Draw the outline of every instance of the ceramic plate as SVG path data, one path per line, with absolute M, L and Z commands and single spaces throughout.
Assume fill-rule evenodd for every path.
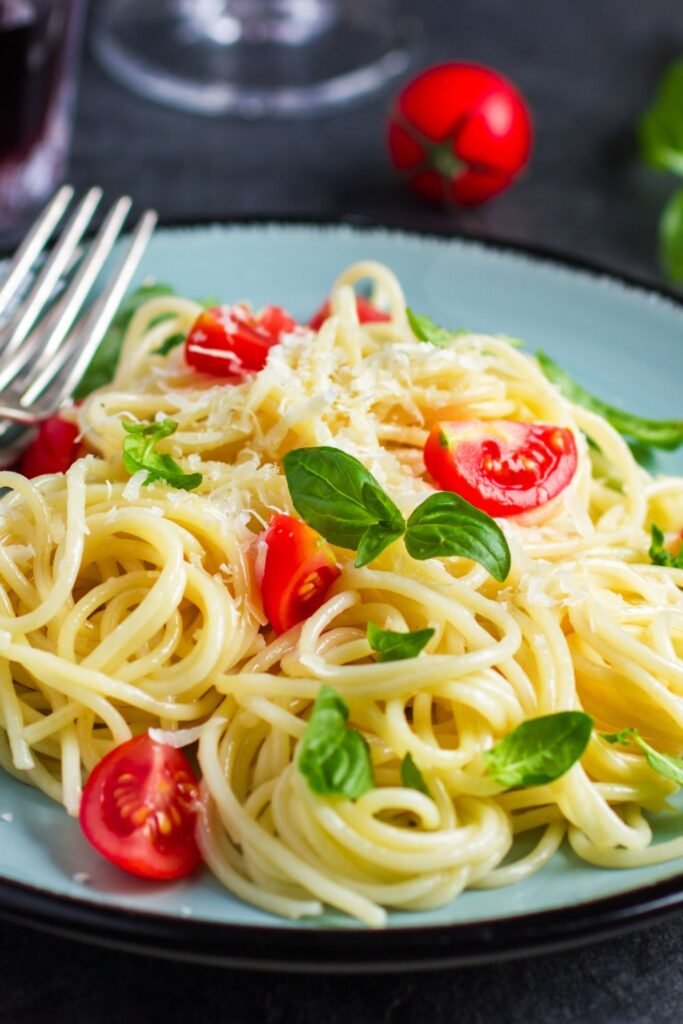
M 641 923 L 683 903 L 683 861 L 632 870 L 606 871 L 583 864 L 565 847 L 548 866 L 523 883 L 502 890 L 470 891 L 436 912 L 392 914 L 386 931 L 370 932 L 331 912 L 319 920 L 287 924 L 230 896 L 207 871 L 179 884 L 155 885 L 122 874 L 99 857 L 85 842 L 76 823 L 43 795 L 2 774 L 0 778 L 0 909 L 18 919 L 109 943 L 223 963 L 315 969 L 391 969 L 490 959 L 586 940 Z M 318 306 L 337 274 L 352 261 L 368 258 L 383 261 L 399 275 L 411 305 L 447 325 L 521 337 L 531 351 L 541 346 L 596 393 L 643 415 L 678 416 L 681 412 L 680 383 L 683 378 L 683 308 L 670 299 L 603 274 L 571 267 L 516 251 L 459 240 L 343 226 L 280 224 L 251 224 L 159 230 L 149 248 L 138 278 L 151 275 L 190 296 L 210 295 L 282 304 L 304 319 Z M 683 824 L 683 800 L 677 812 L 656 822 L 659 840 L 680 834 Z M 683 455 L 662 457 L 661 468 L 683 473 Z

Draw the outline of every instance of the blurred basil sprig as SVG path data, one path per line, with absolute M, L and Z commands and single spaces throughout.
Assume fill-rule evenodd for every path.
M 642 115 L 638 127 L 638 133 L 641 153 L 645 161 L 653 167 L 683 177 L 683 59 L 679 59 L 669 66 L 661 81 L 653 102 Z M 659 224 L 659 249 L 662 266 L 669 280 L 675 283 L 683 282 L 683 189 L 678 189 L 672 196 L 663 210 Z

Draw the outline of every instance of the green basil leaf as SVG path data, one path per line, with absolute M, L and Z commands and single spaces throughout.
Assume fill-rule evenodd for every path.
M 581 711 L 566 711 L 535 718 L 525 721 L 491 749 L 483 755 L 489 773 L 498 783 L 507 787 L 528 787 L 549 783 L 565 774 L 582 755 L 588 744 L 593 726 L 593 718 Z
M 665 546 L 665 537 L 663 532 L 657 525 L 653 524 L 651 530 L 652 541 L 649 550 L 649 554 L 652 564 L 679 569 L 683 569 L 683 544 L 675 556 Z
M 683 188 L 673 194 L 664 208 L 659 223 L 659 245 L 660 261 L 669 280 L 674 283 L 680 283 L 683 279 Z M 680 159 L 683 161 L 683 152 Z
M 369 471 L 355 458 L 334 447 L 297 448 L 284 456 L 283 463 L 288 486 L 295 509 L 309 525 L 331 543 L 341 547 L 357 550 L 366 531 L 381 524 L 385 537 L 391 532 L 400 536 L 405 526 L 405 522 L 399 510 Z M 372 533 L 366 540 L 364 553 L 370 552 L 379 553 L 390 541 L 378 547 L 379 537 Z
M 627 440 L 630 449 L 635 461 L 653 475 L 656 471 L 657 467 L 657 459 L 653 450 L 648 446 L 636 441 Z
M 153 350 L 152 354 L 156 354 L 164 356 L 168 355 L 171 351 L 185 342 L 186 336 L 181 333 L 176 333 L 165 339 L 157 349 Z
M 95 390 L 111 382 L 115 374 L 125 333 L 132 318 L 142 304 L 158 296 L 175 294 L 174 289 L 164 284 L 151 284 L 140 286 L 123 300 L 89 365 L 74 393 L 75 399 L 82 399 Z
M 602 738 L 611 743 L 619 743 L 625 745 L 630 741 L 636 744 L 645 754 L 647 762 L 652 769 L 663 776 L 673 781 L 679 786 L 683 786 L 683 759 L 658 752 L 640 736 L 636 728 L 627 728 L 617 733 L 609 734 L 602 734 Z
M 430 797 L 430 792 L 420 770 L 415 763 L 410 753 L 406 753 L 401 763 L 401 778 L 403 785 L 407 788 L 411 788 L 419 791 Z
M 123 420 L 122 424 L 127 433 L 123 440 L 123 462 L 126 469 L 131 475 L 141 470 L 148 471 L 144 484 L 150 484 L 157 481 L 163 481 L 178 489 L 192 490 L 201 484 L 203 478 L 201 473 L 186 474 L 170 454 L 157 452 L 155 447 L 157 442 L 174 433 L 178 425 L 175 421 L 168 419 L 162 421 L 146 424 L 138 424 Z
M 407 307 L 406 312 L 407 318 L 411 329 L 416 338 L 421 341 L 426 342 L 438 347 L 444 347 L 450 344 L 454 336 L 454 332 L 450 332 L 436 324 L 429 316 L 422 314 L 417 314 Z
M 325 796 L 343 796 L 353 800 L 374 788 L 372 764 L 368 745 L 364 737 L 356 730 L 347 726 L 349 711 L 347 704 L 339 694 L 329 686 L 322 684 L 316 699 L 302 740 L 298 766 L 312 791 Z
M 670 450 L 677 448 L 683 443 L 683 420 L 666 421 L 643 418 L 612 406 L 588 392 L 546 354 L 538 349 L 536 357 L 544 374 L 560 391 L 569 400 L 602 416 L 621 434 L 647 446 Z
M 505 536 L 496 521 L 455 493 L 443 491 L 432 495 L 416 508 L 408 520 L 405 536 L 406 548 L 412 557 L 422 560 L 433 557 L 459 556 L 471 559 L 482 565 L 499 582 L 504 581 L 510 571 L 511 555 Z
M 641 117 L 638 128 L 638 132 L 641 154 L 646 161 L 655 168 L 683 175 L 683 61 L 677 60 L 667 70 L 662 79 L 653 103 Z
M 372 562 L 387 547 L 402 536 L 404 532 L 404 527 L 399 528 L 383 523 L 377 523 L 367 528 L 362 535 L 358 545 L 355 566 L 359 568 Z
M 634 730 L 630 728 L 626 728 L 615 733 L 608 734 L 602 732 L 601 737 L 611 744 L 627 744 Z
M 434 635 L 434 629 L 430 628 L 406 632 L 399 632 L 383 629 L 370 622 L 367 626 L 367 639 L 372 649 L 379 654 L 377 662 L 384 662 L 402 660 L 416 657 Z

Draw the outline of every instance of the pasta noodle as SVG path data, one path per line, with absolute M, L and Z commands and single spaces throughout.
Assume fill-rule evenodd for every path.
M 78 814 L 82 781 L 107 751 L 150 727 L 172 730 L 199 725 L 202 803 L 197 836 L 205 861 L 228 891 L 268 911 L 290 918 L 317 915 L 330 906 L 371 926 L 383 926 L 389 908 L 423 910 L 441 906 L 469 887 L 503 886 L 524 879 L 547 863 L 566 837 L 579 858 L 607 868 L 633 867 L 683 855 L 683 838 L 655 845 L 646 813 L 663 810 L 677 786 L 652 770 L 641 753 L 610 746 L 598 734 L 635 726 L 657 750 L 677 755 L 683 748 L 683 571 L 650 564 L 650 524 L 677 531 L 683 523 L 683 479 L 652 477 L 635 462 L 629 447 L 604 419 L 566 401 L 531 358 L 502 338 L 460 333 L 442 349 L 417 341 L 409 328 L 401 286 L 385 267 L 367 261 L 347 269 L 333 286 L 330 315 L 318 332 L 294 332 L 270 350 L 266 368 L 237 382 L 209 383 L 186 366 L 181 349 L 159 355 L 163 340 L 188 331 L 201 309 L 194 301 L 163 295 L 143 304 L 129 326 L 115 380 L 71 412 L 90 451 L 66 472 L 27 480 L 16 472 L 0 472 L 0 622 L 0 765 Z M 512 570 L 504 584 L 464 557 L 412 560 L 399 540 L 365 568 L 355 568 L 350 551 L 334 549 L 343 570 L 323 605 L 307 621 L 278 637 L 268 628 L 254 576 L 254 540 L 274 513 L 294 511 L 280 461 L 291 448 L 330 444 L 361 460 L 406 516 L 433 491 L 421 462 L 428 424 L 445 407 L 450 419 L 514 419 L 553 423 L 573 431 L 579 454 L 578 470 L 568 488 L 540 509 L 501 522 L 512 553 Z M 297 750 L 321 681 L 330 684 L 350 705 L 350 721 L 370 743 L 376 786 L 356 800 L 316 795 L 297 767 Z M 483 754 L 521 722 L 551 712 L 581 708 L 594 717 L 596 727 L 584 756 L 564 776 L 546 785 L 507 790 L 487 773 Z M 179 425 L 164 446 L 187 472 L 202 472 L 202 484 L 190 493 L 127 474 L 122 462 L 123 420 L 153 421 L 169 418 Z M 365 633 L 369 621 L 394 630 L 434 629 L 434 635 L 418 660 L 375 662 Z M 359 324 L 353 286 L 367 278 L 389 321 Z M 399 765 L 408 752 L 428 783 L 430 795 L 403 785 Z M 533 837 L 529 853 L 516 856 L 512 841 L 523 832 Z

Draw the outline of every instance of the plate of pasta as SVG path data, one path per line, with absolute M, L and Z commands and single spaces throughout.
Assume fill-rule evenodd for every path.
M 114 943 L 229 963 L 372 969 L 482 960 L 604 935 L 683 904 L 683 432 L 679 383 L 683 376 L 683 310 L 674 300 L 603 275 L 475 242 L 339 225 L 239 224 L 160 230 L 148 249 L 136 288 L 125 301 L 72 402 L 43 426 L 18 463 L 0 472 L 0 909 L 26 921 Z

